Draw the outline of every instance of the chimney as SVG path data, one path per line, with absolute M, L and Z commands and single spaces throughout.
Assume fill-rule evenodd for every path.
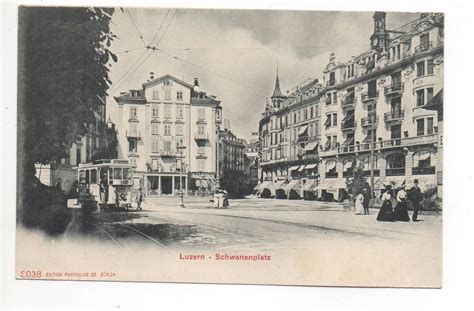
M 150 80 L 153 80 L 154 78 L 154 72 L 150 72 Z
M 193 89 L 195 92 L 199 92 L 200 90 L 198 78 L 194 78 L 194 85 Z

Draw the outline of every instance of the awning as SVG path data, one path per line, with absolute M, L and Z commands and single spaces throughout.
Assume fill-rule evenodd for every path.
M 263 182 L 255 187 L 254 186 L 254 190 L 258 190 L 259 192 L 263 191 L 263 189 L 267 187 L 271 182 L 272 181 L 265 181 Z
M 287 184 L 285 185 L 283 189 L 284 189 L 287 194 L 290 190 L 298 190 L 300 186 L 300 180 L 292 180 Z
M 295 165 L 297 166 L 293 166 L 289 168 L 289 171 L 291 171 L 295 170 L 299 168 L 299 165 Z
M 318 164 L 310 164 L 306 165 L 306 168 L 307 170 L 316 168 Z
M 344 141 L 343 146 L 355 145 L 354 144 L 355 137 L 350 137 L 348 138 Z
M 276 194 L 276 190 L 282 188 L 282 186 L 285 182 L 285 180 L 280 180 L 273 183 L 272 183 L 266 187 L 266 188 L 270 190 L 271 194 L 274 196 Z
M 305 146 L 304 150 L 307 151 L 311 151 L 313 150 L 318 146 L 319 142 L 310 142 Z
M 422 108 L 429 110 L 433 110 L 438 111 L 438 121 L 442 121 L 443 119 L 443 89 L 442 89 Z
M 316 187 L 316 189 L 323 190 L 332 190 L 345 189 L 347 186 L 345 180 L 346 179 L 325 179 L 321 184 Z
M 303 190 L 308 191 L 315 190 L 315 185 L 317 181 L 316 179 L 311 179 L 307 180 L 305 184 L 303 186 Z
M 363 143 L 367 143 L 371 142 L 372 137 L 370 136 L 372 136 L 370 132 L 365 138 L 364 137 Z M 375 140 L 375 136 L 377 135 L 374 135 L 374 142 Z
M 298 135 L 302 135 L 306 132 L 307 128 L 307 125 L 305 125 L 301 127 L 300 128 L 298 132 Z
M 305 165 L 301 165 L 299 169 L 297 170 L 300 172 L 302 172 L 305 168 L 306 166 Z
M 331 145 L 331 141 L 329 137 L 325 145 L 325 149 L 329 149 Z

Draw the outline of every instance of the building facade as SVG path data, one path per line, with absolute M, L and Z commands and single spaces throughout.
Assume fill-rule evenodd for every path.
M 219 131 L 219 167 L 220 187 L 227 190 L 231 198 L 236 198 L 247 194 L 248 188 L 248 178 L 246 170 L 246 164 L 245 149 L 246 141 L 237 137 L 230 129 L 226 128 Z
M 419 18 L 395 30 L 386 29 L 386 13 L 377 11 L 374 15 L 374 31 L 370 39 L 370 49 L 348 61 L 338 63 L 333 52 L 324 70 L 322 79 L 309 81 L 297 87 L 287 96 L 281 95 L 278 73 L 272 103 L 268 104 L 259 125 L 260 139 L 262 143 L 262 154 L 259 191 L 266 189 L 269 196 L 278 196 L 279 191 L 288 196 L 294 187 L 296 196 L 305 196 L 306 191 L 319 197 L 331 199 L 343 199 L 346 195 L 346 181 L 356 166 L 362 166 L 366 176 L 373 175 L 374 190 L 381 189 L 384 184 L 400 185 L 403 181 L 409 184 L 415 179 L 419 180 L 422 189 L 436 188 L 439 154 L 438 118 L 437 111 L 422 109 L 443 89 L 444 73 L 443 66 L 444 14 L 421 14 Z
M 150 80 L 142 84 L 142 89 L 131 90 L 115 98 L 118 110 L 115 122 L 118 133 L 119 158 L 128 159 L 130 163 L 136 165 L 136 178 L 141 178 L 148 194 L 154 195 L 173 194 L 181 190 L 194 191 L 212 188 L 216 182 L 218 141 L 217 136 L 220 120 L 221 110 L 220 101 L 200 89 L 198 79 L 192 85 L 170 75 L 154 78 L 151 72 Z

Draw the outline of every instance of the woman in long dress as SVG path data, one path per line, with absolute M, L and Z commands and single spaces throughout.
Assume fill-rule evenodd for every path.
M 395 220 L 398 221 L 402 221 L 406 222 L 410 221 L 410 219 L 407 208 L 407 202 L 406 197 L 407 199 L 407 194 L 405 190 L 405 185 L 402 185 L 400 190 L 398 191 L 397 198 L 397 204 L 395 210 Z
M 379 221 L 394 221 L 393 214 L 393 212 L 391 200 L 391 187 L 392 186 L 388 185 L 386 187 L 386 191 L 383 193 L 382 198 L 382 206 L 378 214 L 377 219 Z
M 355 214 L 358 215 L 362 215 L 364 212 L 363 201 L 364 203 L 364 197 L 362 193 L 359 193 L 356 198 L 355 205 Z

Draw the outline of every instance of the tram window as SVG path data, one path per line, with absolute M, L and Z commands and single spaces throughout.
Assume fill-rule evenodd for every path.
M 90 179 L 90 183 L 93 184 L 97 184 L 97 171 L 96 169 L 92 169 L 91 172 Z
M 130 169 L 126 168 L 123 168 L 123 179 L 129 179 L 131 178 L 130 173 Z
M 113 168 L 109 168 L 108 170 L 109 174 L 108 173 L 109 177 L 109 184 L 113 184 L 113 179 L 114 175 L 113 172 Z
M 90 172 L 91 171 L 87 170 L 85 172 L 85 181 L 86 183 L 90 183 Z
M 122 168 L 114 168 L 114 179 L 122 179 Z
M 85 183 L 86 181 L 86 177 L 85 172 L 84 170 L 80 170 L 79 173 L 79 182 L 81 183 Z

